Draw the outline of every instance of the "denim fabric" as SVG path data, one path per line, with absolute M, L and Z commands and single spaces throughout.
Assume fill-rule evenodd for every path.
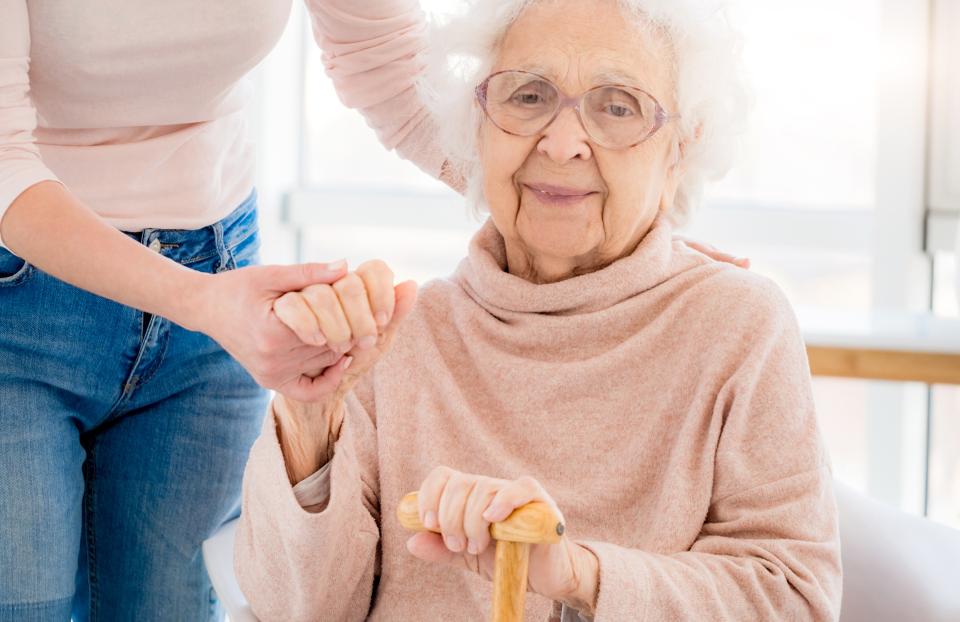
M 268 395 L 213 339 L 65 284 L 0 248 L 0 621 L 76 621 L 210 620 L 223 618 L 202 563 L 200 543 L 239 511 L 239 491 L 244 464 L 265 413 Z M 255 193 L 224 220 L 199 230 L 147 230 L 126 235 L 191 269 L 213 273 L 257 263 L 259 244 Z

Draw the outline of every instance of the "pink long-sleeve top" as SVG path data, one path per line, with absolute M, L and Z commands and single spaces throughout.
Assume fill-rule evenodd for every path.
M 418 488 L 431 469 L 441 464 L 468 473 L 511 479 L 527 475 L 540 480 L 565 515 L 567 535 L 595 552 L 600 564 L 596 622 L 680 620 L 835 620 L 839 614 L 841 579 L 837 518 L 828 458 L 818 430 L 805 351 L 793 313 L 779 289 L 761 276 L 710 260 L 672 241 L 671 226 L 659 220 L 632 255 L 594 273 L 539 286 L 507 274 L 503 240 L 489 221 L 476 237 L 454 276 L 427 284 L 390 350 L 348 397 L 345 420 L 331 460 L 307 485 L 313 491 L 293 490 L 288 480 L 273 418 L 268 417 L 247 466 L 235 558 L 239 581 L 255 612 L 265 621 L 350 620 L 482 620 L 490 610 L 491 585 L 467 569 L 427 564 L 409 555 L 395 511 L 401 496 Z M 532 593 L 527 599 L 526 621 L 546 622 L 555 605 Z
M 278 41 L 289 16 L 291 0 L 202 1 L 172 0 L 150 3 L 106 0 L 95 5 L 54 0 L 0 0 L 0 219 L 22 191 L 43 180 L 60 181 L 105 220 L 121 230 L 136 231 L 146 228 L 199 228 L 215 222 L 233 210 L 250 192 L 254 183 L 254 150 L 249 140 L 244 112 L 251 90 L 244 77 Z M 317 41 L 323 50 L 327 70 L 344 102 L 361 110 L 384 144 L 438 177 L 443 159 L 434 143 L 435 130 L 412 85 L 422 66 L 418 56 L 424 44 L 424 18 L 415 0 L 306 0 Z

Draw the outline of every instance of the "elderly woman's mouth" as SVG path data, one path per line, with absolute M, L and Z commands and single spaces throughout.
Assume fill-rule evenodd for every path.
M 523 184 L 537 199 L 546 204 L 551 205 L 571 205 L 581 201 L 586 198 L 599 193 L 595 191 L 544 184 Z

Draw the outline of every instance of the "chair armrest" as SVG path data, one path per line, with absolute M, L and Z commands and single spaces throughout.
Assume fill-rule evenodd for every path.
M 861 494 L 848 486 L 835 481 L 835 488 L 838 502 L 843 571 L 843 597 L 840 622 L 891 622 L 905 620 L 921 620 L 932 622 L 960 620 L 960 531 L 911 515 Z
M 202 543 L 203 559 L 213 586 L 229 617 L 231 622 L 258 622 L 257 618 L 253 613 L 237 582 L 233 567 L 234 555 L 234 541 L 237 524 L 237 520 L 233 520 L 223 526 L 212 536 Z

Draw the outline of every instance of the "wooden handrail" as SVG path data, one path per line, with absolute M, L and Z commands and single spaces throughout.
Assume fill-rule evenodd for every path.
M 807 350 L 811 371 L 814 376 L 829 376 L 861 379 L 960 385 L 960 354 L 937 353 L 901 350 L 890 350 L 808 345 Z

